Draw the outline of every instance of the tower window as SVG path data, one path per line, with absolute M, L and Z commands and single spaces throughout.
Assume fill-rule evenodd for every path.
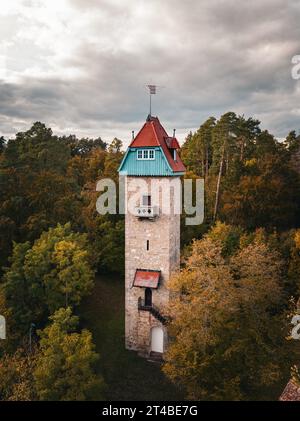
M 151 196 L 149 195 L 143 195 L 142 198 L 142 205 L 145 206 L 151 206 Z
M 153 149 L 138 149 L 137 152 L 137 159 L 140 160 L 154 160 L 155 158 L 155 150 Z
M 145 306 L 147 306 L 151 307 L 152 305 L 152 290 L 150 288 L 146 288 L 145 291 Z

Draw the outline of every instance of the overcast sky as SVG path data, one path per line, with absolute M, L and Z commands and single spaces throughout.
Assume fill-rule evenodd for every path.
M 43 121 L 57 133 L 74 133 L 80 136 L 100 136 L 109 142 L 116 136 L 128 143 L 132 130 L 138 131 L 148 114 L 148 97 L 145 85 L 151 82 L 161 86 L 153 100 L 153 114 L 158 116 L 168 132 L 177 127 L 178 138 L 181 142 L 188 132 L 197 128 L 210 115 L 218 116 L 227 111 L 232 111 L 261 119 L 263 128 L 267 128 L 278 137 L 283 137 L 292 129 L 300 130 L 300 82 L 291 78 L 292 57 L 300 53 L 300 0 L 292 0 L 147 0 L 0 0 L 0 135 L 9 136 L 21 130 L 28 129 L 33 121 Z

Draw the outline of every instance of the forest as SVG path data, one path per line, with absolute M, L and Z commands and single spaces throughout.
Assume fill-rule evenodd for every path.
M 200 226 L 185 226 L 183 214 L 181 228 L 181 270 L 168 282 L 174 296 L 168 309 L 172 340 L 160 370 L 162 376 L 187 400 L 277 400 L 285 385 L 291 377 L 300 385 L 300 377 L 297 365 L 300 361 L 300 346 L 290 336 L 292 314 L 297 314 L 297 304 L 300 294 L 300 136 L 293 130 L 283 139 L 278 140 L 255 119 L 228 112 L 218 118 L 210 117 L 194 132 L 190 132 L 182 145 L 181 157 L 187 168 L 186 178 L 203 178 L 205 187 L 205 220 Z M 118 184 L 118 168 L 124 154 L 122 140 L 115 138 L 108 144 L 99 137 L 94 139 L 55 135 L 44 123 L 37 122 L 27 131 L 18 133 L 11 139 L 0 138 L 0 311 L 7 321 L 7 340 L 0 340 L 0 400 L 103 400 L 113 397 L 105 360 L 99 352 L 94 336 L 85 324 L 84 303 L 93 298 L 99 277 L 117 278 L 114 288 L 124 290 L 124 215 L 99 215 L 96 210 L 96 182 L 102 178 L 112 178 Z M 109 362 L 117 367 L 119 360 Z

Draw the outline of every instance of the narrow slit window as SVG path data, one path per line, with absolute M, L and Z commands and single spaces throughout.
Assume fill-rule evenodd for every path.
M 148 252 L 149 250 L 149 240 L 147 240 L 146 243 L 146 248 Z
M 150 288 L 146 288 L 145 291 L 145 306 L 151 307 L 152 305 L 152 290 Z

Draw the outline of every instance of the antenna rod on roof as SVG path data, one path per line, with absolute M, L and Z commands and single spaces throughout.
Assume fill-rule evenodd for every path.
M 150 109 L 149 114 L 151 117 L 151 111 L 152 113 L 151 106 L 152 106 L 151 101 L 151 96 L 157 93 L 156 92 L 157 85 L 147 85 L 148 89 L 149 87 L 150 104 Z
M 176 129 L 173 129 L 173 137 L 175 138 Z
M 134 140 L 134 131 L 132 131 L 132 140 Z

